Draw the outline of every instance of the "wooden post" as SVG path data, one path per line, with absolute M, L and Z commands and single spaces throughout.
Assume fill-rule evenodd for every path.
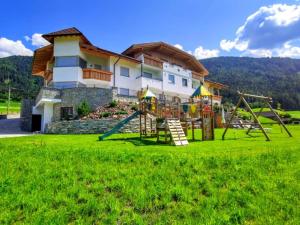
M 222 140 L 226 139 L 225 138 L 226 133 L 236 113 L 238 108 L 239 108 L 240 105 L 242 101 L 242 97 L 240 95 L 240 97 L 236 106 L 236 107 L 229 120 L 226 124 L 226 126 L 222 136 Z
M 192 140 L 194 141 L 195 140 L 194 129 L 194 121 L 192 121 Z
M 247 102 L 244 98 L 242 94 L 241 98 L 243 102 L 248 109 L 250 113 L 251 113 L 253 117 L 255 122 L 257 122 L 258 125 L 265 136 L 267 141 L 270 141 L 270 139 L 265 130 L 264 129 L 256 116 Z
M 280 123 L 288 134 L 290 138 L 291 136 L 292 138 L 292 135 L 289 131 L 284 124 L 281 119 L 276 112 L 272 107 L 269 102 L 266 101 L 267 104 L 270 109 L 276 117 L 278 121 L 278 123 Z
M 261 114 L 263 110 L 263 106 L 262 106 L 258 114 L 257 113 L 257 117 L 258 119 Z M 251 125 L 250 127 L 247 131 L 246 134 L 248 135 L 253 128 Z
M 146 119 L 147 114 L 145 112 L 144 119 L 144 124 L 145 132 L 145 136 L 147 136 L 147 117 Z
M 140 129 L 140 140 L 142 137 L 142 112 L 141 112 L 139 117 Z

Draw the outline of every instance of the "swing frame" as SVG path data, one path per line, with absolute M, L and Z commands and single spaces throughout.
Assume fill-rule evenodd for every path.
M 274 123 L 279 125 L 281 125 L 289 136 L 290 137 L 292 137 L 292 135 L 276 112 L 272 107 L 271 105 L 272 101 L 272 97 L 261 96 L 244 93 L 242 93 L 238 91 L 237 94 L 239 95 L 239 99 L 237 104 L 229 120 L 226 124 L 225 129 L 222 136 L 222 140 L 225 140 L 225 136 L 229 127 L 232 125 L 232 121 L 237 112 L 238 109 L 243 102 L 246 108 L 254 118 L 254 123 L 250 124 L 250 129 L 249 127 L 246 133 L 248 136 L 249 134 L 253 128 L 254 125 L 257 125 L 264 135 L 266 139 L 266 141 L 271 141 L 271 140 L 266 131 L 258 119 L 258 118 L 261 114 L 263 110 L 263 105 L 259 111 L 256 116 L 252 109 L 248 103 L 246 99 L 248 97 L 257 99 L 262 101 L 270 110 L 275 116 L 277 123 Z

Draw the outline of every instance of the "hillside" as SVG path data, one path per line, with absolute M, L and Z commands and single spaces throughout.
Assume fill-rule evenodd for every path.
M 273 97 L 275 107 L 279 101 L 284 109 L 300 109 L 300 59 L 280 58 L 258 58 L 236 57 L 219 57 L 202 60 L 201 61 L 210 72 L 208 79 L 226 84 L 230 86 L 229 90 L 223 91 L 224 101 L 237 102 L 236 90 L 246 91 L 251 93 L 268 95 Z M 16 101 L 24 97 L 34 97 L 38 91 L 43 82 L 40 78 L 31 76 L 31 67 L 32 57 L 16 56 L 0 58 L 0 99 L 6 98 L 7 86 L 3 83 L 9 75 L 12 80 L 13 89 L 12 96 Z
M 12 99 L 16 100 L 20 100 L 21 98 L 26 97 L 32 98 L 32 97 L 36 96 L 40 86 L 43 84 L 43 80 L 40 78 L 31 76 L 31 71 L 32 57 L 24 56 L 10 56 L 12 57 L 0 58 L 0 99 L 7 99 L 7 84 L 5 84 L 5 80 L 10 79 L 12 88 Z
M 236 91 L 238 90 L 257 94 L 261 94 L 274 97 L 274 105 L 276 108 L 277 102 L 281 103 L 282 108 L 287 109 L 300 109 L 300 59 L 280 58 L 260 58 L 238 57 L 216 57 L 218 58 L 213 58 L 202 60 L 201 61 L 210 72 L 208 79 L 226 84 L 230 86 L 230 89 L 222 92 L 225 101 L 233 101 L 235 104 L 237 100 Z

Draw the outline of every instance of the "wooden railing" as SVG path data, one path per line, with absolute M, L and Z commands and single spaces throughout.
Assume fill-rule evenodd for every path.
M 44 76 L 44 78 L 47 82 L 48 83 L 53 80 L 53 72 L 50 70 L 46 70 Z
M 213 98 L 213 100 L 217 101 L 221 101 L 222 100 L 222 96 L 214 95 Z
M 144 63 L 151 66 L 157 67 L 162 69 L 163 67 L 163 62 L 158 59 L 156 59 L 150 56 L 146 55 L 144 55 Z
M 110 82 L 111 81 L 111 77 L 112 73 L 108 71 L 101 70 L 97 69 L 87 68 L 85 69 L 83 69 L 83 79 L 94 79 L 99 80 L 106 81 Z

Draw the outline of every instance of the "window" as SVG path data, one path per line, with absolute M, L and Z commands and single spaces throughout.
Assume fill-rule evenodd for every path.
M 87 62 L 81 58 L 79 57 L 78 56 L 79 60 L 79 65 L 83 70 L 83 68 L 87 68 Z
M 168 78 L 170 84 L 175 84 L 175 76 L 171 74 L 170 75 L 169 73 Z
M 122 76 L 129 77 L 129 68 L 125 67 L 120 67 L 120 75 Z
M 73 107 L 61 107 L 61 120 L 69 120 L 73 118 Z
M 182 86 L 184 87 L 188 87 L 188 80 L 186 78 L 182 78 Z
M 129 96 L 129 89 L 124 88 L 120 88 L 119 91 L 119 93 L 120 95 Z
M 94 68 L 97 69 L 102 70 L 102 65 L 96 64 L 94 64 Z
M 143 77 L 149 78 L 152 79 L 152 73 L 147 72 L 143 72 Z
M 77 56 L 58 56 L 60 57 L 55 57 L 55 67 L 76 67 L 80 66 L 82 68 L 86 68 L 87 64 L 86 61 L 81 58 Z

